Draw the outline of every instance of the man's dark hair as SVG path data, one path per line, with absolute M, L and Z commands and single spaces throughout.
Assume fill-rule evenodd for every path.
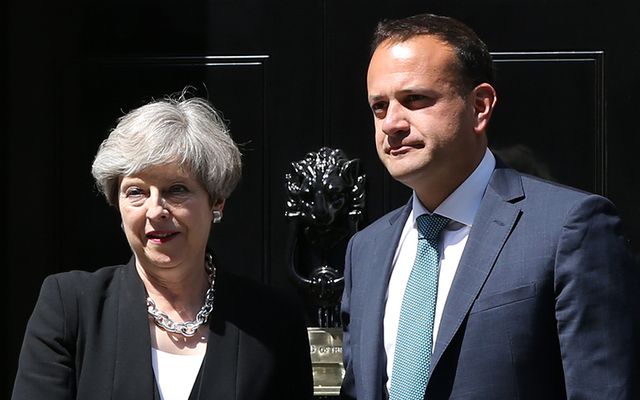
M 401 19 L 389 20 L 384 20 L 378 23 L 374 33 L 371 45 L 371 54 L 385 41 L 396 43 L 404 42 L 414 37 L 422 35 L 432 36 L 451 46 L 457 58 L 460 74 L 460 90 L 464 95 L 481 83 L 494 84 L 494 68 L 491 56 L 486 45 L 471 28 L 459 21 L 450 17 L 428 14 L 420 14 Z

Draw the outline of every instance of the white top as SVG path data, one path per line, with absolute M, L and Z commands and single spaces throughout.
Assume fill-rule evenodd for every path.
M 495 168 L 495 156 L 487 149 L 482 161 L 468 178 L 436 208 L 435 213 L 451 219 L 450 223 L 443 229 L 440 243 L 440 266 L 433 337 L 436 339 L 445 303 L 474 219 L 492 173 Z M 393 261 L 393 268 L 388 287 L 384 319 L 384 344 L 387 357 L 387 387 L 390 388 L 395 348 L 400 311 L 405 290 L 415 259 L 418 240 L 418 232 L 416 223 L 417 217 L 423 214 L 430 214 L 413 192 L 413 208 L 406 221 Z M 436 340 L 432 340 L 434 348 Z
M 204 357 L 204 353 L 191 355 L 178 355 L 165 352 L 152 348 L 152 362 L 157 384 L 160 394 L 161 400 L 188 400 L 194 383 L 197 376 Z

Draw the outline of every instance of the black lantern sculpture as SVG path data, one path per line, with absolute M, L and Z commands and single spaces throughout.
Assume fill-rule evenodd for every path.
M 349 238 L 358 230 L 358 223 L 362 216 L 365 202 L 365 176 L 359 174 L 359 159 L 349 160 L 341 150 L 323 147 L 317 152 L 310 152 L 300 161 L 292 162 L 293 172 L 286 174 L 286 186 L 288 193 L 285 214 L 290 223 L 290 234 L 288 240 L 289 269 L 293 278 L 305 294 L 309 305 L 314 309 L 317 326 L 308 327 L 311 357 L 313 366 L 314 392 L 316 396 L 337 396 L 344 373 L 342 358 L 342 333 L 339 312 L 340 300 L 344 285 L 344 257 Z
M 290 219 L 289 267 L 294 279 L 303 289 L 311 302 L 317 309 L 317 324 L 321 327 L 333 327 L 340 326 L 339 315 L 339 304 L 343 287 L 344 255 L 348 240 L 356 231 L 364 208 L 365 198 L 364 184 L 365 176 L 359 174 L 359 159 L 348 160 L 342 150 L 323 147 L 317 152 L 310 152 L 302 160 L 292 163 L 293 172 L 285 175 L 288 195 L 285 215 Z

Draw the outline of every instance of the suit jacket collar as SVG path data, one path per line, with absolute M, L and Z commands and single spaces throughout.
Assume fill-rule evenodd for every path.
M 515 171 L 506 167 L 502 161 L 496 158 L 496 168 L 492 175 L 470 232 L 466 247 L 462 255 L 445 307 L 432 359 L 432 368 L 434 372 L 442 355 L 462 325 L 489 274 L 509 235 L 517 223 L 521 211 L 518 202 L 525 197 L 520 175 Z M 368 302 L 362 313 L 362 328 L 357 342 L 361 344 L 359 372 L 360 388 L 365 390 L 363 398 L 379 400 L 386 389 L 386 360 L 383 339 L 383 326 L 382 322 L 389 279 L 391 274 L 393 257 L 405 223 L 412 209 L 412 204 L 410 200 L 405 206 L 389 216 L 378 232 L 371 232 L 374 241 L 371 255 L 372 267 L 380 264 L 381 268 L 363 276 L 367 278 L 366 287 L 371 289 L 371 299 L 378 299 Z
M 472 227 L 446 302 L 432 359 L 432 365 L 434 372 L 442 355 L 463 323 L 494 265 L 497 258 L 505 243 L 516 224 L 521 212 L 518 202 L 525 197 L 520 175 L 515 171 L 505 167 L 498 159 L 496 167 L 493 173 Z
M 379 232 L 373 234 L 374 241 L 373 246 L 373 254 L 371 254 L 372 266 L 380 266 L 380 270 L 373 270 L 369 273 L 364 275 L 367 280 L 365 287 L 370 288 L 371 298 L 376 300 L 366 303 L 363 313 L 362 330 L 358 333 L 363 336 L 356 340 L 362 345 L 361 353 L 365 356 L 360 362 L 358 369 L 363 372 L 358 378 L 364 383 L 360 386 L 369 391 L 361 397 L 373 399 L 381 399 L 381 393 L 385 390 L 386 374 L 386 360 L 383 339 L 383 330 L 382 317 L 384 313 L 388 284 L 391 274 L 393 257 L 405 223 L 412 208 L 412 204 L 410 200 L 404 207 L 389 217 L 387 223 L 382 224 Z M 377 361 L 371 363 L 372 357 Z

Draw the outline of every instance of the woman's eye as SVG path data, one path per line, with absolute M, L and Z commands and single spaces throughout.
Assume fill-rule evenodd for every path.
M 169 193 L 174 194 L 180 194 L 188 192 L 188 189 L 183 185 L 174 185 L 170 187 L 169 192 Z
M 185 185 L 180 184 L 176 184 L 171 186 L 164 191 L 164 196 L 167 202 L 174 204 L 179 204 L 183 202 L 188 199 L 190 191 Z
M 130 188 L 125 191 L 125 196 L 128 197 L 138 197 L 143 195 L 144 194 L 142 190 L 138 188 Z
M 142 189 L 135 187 L 130 187 L 123 192 L 123 196 L 128 203 L 134 206 L 138 206 L 145 203 L 144 202 L 146 198 L 146 193 Z

